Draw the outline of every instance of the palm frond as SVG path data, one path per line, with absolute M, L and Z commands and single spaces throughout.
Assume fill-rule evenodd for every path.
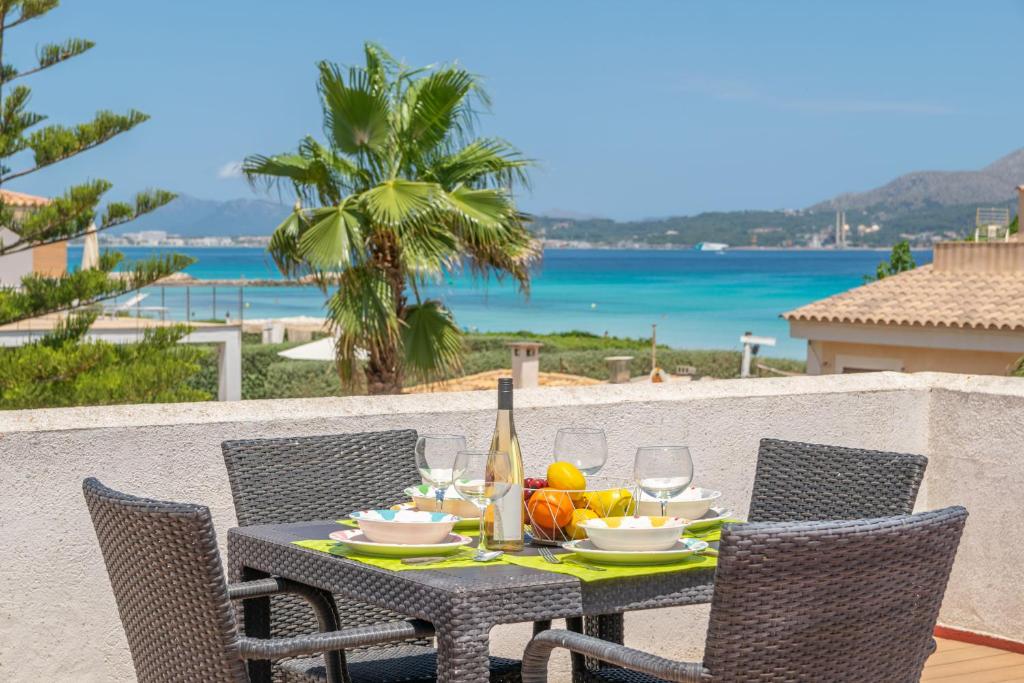
M 364 244 L 363 224 L 364 218 L 353 206 L 354 202 L 347 200 L 336 207 L 325 208 L 314 212 L 312 226 L 301 235 L 298 242 L 298 248 L 302 257 L 316 269 L 325 270 L 345 268 L 363 260 Z
M 405 368 L 423 382 L 429 382 L 455 375 L 461 370 L 462 346 L 461 333 L 448 311 L 436 300 L 427 300 L 420 304 L 407 307 L 404 315 L 402 329 L 402 343 Z
M 346 77 L 338 65 L 322 61 L 319 65 L 320 77 L 318 89 L 323 100 L 325 131 L 334 147 L 347 154 L 358 154 L 373 155 L 383 149 L 388 140 L 390 129 L 389 120 L 390 106 L 386 93 L 375 87 L 368 71 L 360 68 L 350 68 Z
M 336 349 L 339 374 L 343 380 L 350 383 L 353 379 L 353 373 L 360 349 L 369 350 L 372 354 L 376 349 L 392 348 L 400 341 L 399 326 L 393 291 L 382 272 L 366 266 L 356 266 L 343 271 L 338 278 L 339 287 L 327 302 L 329 323 L 337 338 Z
M 437 209 L 439 189 L 435 184 L 401 179 L 392 179 L 384 182 L 363 193 L 362 201 L 372 219 L 387 226 L 396 227 Z
M 449 190 L 462 183 L 474 188 L 495 187 L 510 189 L 517 186 L 530 187 L 528 169 L 534 165 L 533 161 L 524 157 L 520 151 L 505 141 L 497 138 L 479 138 L 452 152 L 433 156 L 423 166 L 424 179 L 435 181 Z
M 401 143 L 410 160 L 417 161 L 433 151 L 449 137 L 462 139 L 471 134 L 475 116 L 470 95 L 481 87 L 475 75 L 463 69 L 448 67 L 436 71 L 411 83 L 403 95 L 400 126 Z

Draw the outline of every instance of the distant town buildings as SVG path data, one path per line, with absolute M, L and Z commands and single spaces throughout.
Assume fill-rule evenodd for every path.
M 169 234 L 165 231 L 155 230 L 150 231 L 128 232 L 117 235 L 100 233 L 100 242 L 106 246 L 160 246 L 183 247 L 229 247 L 234 246 L 257 247 L 266 247 L 270 239 L 269 235 L 219 236 L 193 237 L 186 237 Z

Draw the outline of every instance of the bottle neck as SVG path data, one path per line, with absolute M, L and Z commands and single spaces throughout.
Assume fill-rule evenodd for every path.
M 514 432 L 514 424 L 512 410 L 510 409 L 499 408 L 497 412 L 496 423 L 496 429 L 500 430 L 501 429 L 507 427 L 510 431 Z

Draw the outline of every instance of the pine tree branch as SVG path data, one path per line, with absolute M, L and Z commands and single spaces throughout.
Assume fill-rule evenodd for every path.
M 6 22 L 1 26 L 4 31 L 41 16 L 56 8 L 59 4 L 58 0 L 23 0 L 19 5 L 20 13 L 18 18 L 8 23 Z M 9 3 L 3 2 L 4 15 L 10 8 Z
M 94 225 L 94 232 L 99 233 L 131 222 L 165 205 L 176 198 L 177 194 L 161 190 L 148 191 L 136 194 L 134 207 L 124 202 L 114 202 L 108 205 L 104 216 L 99 225 Z M 38 247 L 67 241 L 84 236 L 89 229 L 88 223 L 92 222 L 93 204 L 61 216 L 61 222 L 51 224 L 51 229 L 76 221 L 80 224 L 72 233 L 61 233 L 50 238 L 38 239 L 20 239 L 9 246 L 0 243 L 0 256 L 17 253 Z M 46 225 L 36 229 L 35 232 L 46 232 Z M 88 213 L 88 221 L 83 220 Z
M 6 84 L 20 78 L 29 76 L 80 55 L 95 46 L 94 42 L 85 39 L 75 38 L 69 38 L 62 44 L 47 44 L 37 50 L 37 57 L 38 65 L 26 71 L 19 72 L 11 65 L 2 70 L 2 79 L 0 83 Z
M 86 124 L 80 124 L 73 129 L 57 125 L 46 127 L 30 135 L 28 139 L 28 145 L 35 154 L 36 166 L 7 174 L 0 178 L 0 184 L 37 171 L 48 166 L 73 157 L 98 146 L 146 121 L 149 117 L 144 113 L 131 109 L 127 114 L 121 115 L 106 111 L 98 112 L 93 121 Z
M 78 270 L 56 277 L 30 275 L 22 278 L 22 288 L 0 290 L 0 326 L 38 317 L 42 315 L 60 313 L 87 307 L 148 286 L 191 265 L 195 259 L 176 254 L 153 258 L 133 264 L 132 268 L 119 276 L 111 277 L 113 271 L 123 258 L 120 253 L 107 251 L 101 255 L 100 267 L 95 270 Z

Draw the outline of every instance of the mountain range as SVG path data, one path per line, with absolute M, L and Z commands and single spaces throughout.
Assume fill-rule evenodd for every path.
M 1024 182 L 1024 147 L 1013 152 L 980 169 L 963 171 L 918 171 L 905 174 L 866 192 L 844 193 L 797 211 L 734 211 L 621 222 L 557 208 L 535 219 L 534 230 L 551 241 L 603 243 L 635 243 L 655 245 L 682 245 L 705 241 L 723 241 L 735 245 L 756 243 L 763 246 L 809 243 L 815 233 L 826 234 L 838 209 L 846 211 L 848 224 L 880 224 L 881 230 L 864 236 L 860 243 L 867 245 L 888 244 L 913 234 L 926 242 L 929 234 L 963 234 L 972 226 L 977 206 L 1016 206 L 1016 186 Z M 285 218 L 291 207 L 263 199 L 209 200 L 183 195 L 170 204 L 121 228 L 119 232 L 158 230 L 187 237 L 214 236 L 267 235 Z
M 179 195 L 177 199 L 156 211 L 146 215 L 112 232 L 117 233 L 157 230 L 186 237 L 216 236 L 269 235 L 286 217 L 291 208 L 284 204 L 261 199 L 247 199 L 243 198 L 224 201 L 202 199 L 187 195 Z
M 875 189 L 858 193 L 845 193 L 811 206 L 810 210 L 862 209 L 882 209 L 895 212 L 932 206 L 953 206 L 967 204 L 1000 204 L 1015 198 L 1015 188 L 1024 182 L 1024 149 L 1019 149 L 978 170 L 970 171 L 918 171 L 905 174 Z

